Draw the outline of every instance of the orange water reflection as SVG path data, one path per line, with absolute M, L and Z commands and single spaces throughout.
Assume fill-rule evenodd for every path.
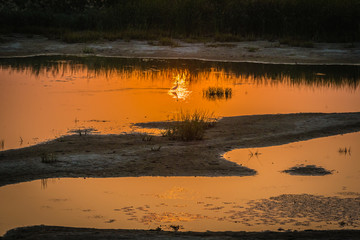
M 188 87 L 191 81 L 190 75 L 188 71 L 185 72 L 177 74 L 174 78 L 174 83 L 170 90 L 169 89 L 168 94 L 177 100 L 186 100 L 189 96 L 191 92 L 191 91 L 188 90 Z
M 132 178 L 46 179 L 0 187 L 0 216 L 7 216 L 0 219 L 0 235 L 9 229 L 20 226 L 41 224 L 80 227 L 138 229 L 154 229 L 160 226 L 166 230 L 171 230 L 170 225 L 180 225 L 185 231 L 254 231 L 275 230 L 279 228 L 296 230 L 307 229 L 360 229 L 360 151 L 360 132 L 277 146 L 256 149 L 261 155 L 249 159 L 249 149 L 235 150 L 225 154 L 225 157 L 259 171 L 256 176 L 246 177 L 149 177 Z M 334 171 L 330 176 L 291 176 L 280 171 L 299 164 L 313 164 Z M 351 155 L 339 152 L 339 148 L 351 147 Z M 338 224 L 342 221 L 346 222 L 345 227 Z M 295 194 L 307 194 L 300 197 Z M 337 206 L 329 210 L 329 206 Z
M 108 67 L 104 66 L 98 68 L 94 67 L 104 61 L 100 59 L 100 63 L 84 64 L 68 61 L 51 60 L 49 66 L 39 67 L 35 64 L 22 66 L 14 64 L 0 69 L 0 148 L 5 149 L 22 147 L 58 137 L 74 130 L 92 128 L 103 134 L 118 133 L 132 130 L 130 123 L 152 121 L 167 120 L 182 109 L 186 110 L 203 109 L 221 116 L 306 112 L 347 112 L 360 111 L 360 89 L 358 85 L 358 78 L 352 79 L 347 76 L 337 75 L 325 78 L 329 75 L 317 75 L 317 73 L 302 73 L 302 68 L 294 77 L 286 72 L 273 74 L 260 65 L 253 66 L 251 72 L 239 65 L 240 72 L 223 67 L 214 67 L 215 62 L 208 67 L 202 63 L 198 66 L 186 65 L 186 61 L 177 66 L 166 66 L 167 62 L 152 63 L 148 60 L 145 66 L 130 63 Z M 204 97 L 203 90 L 210 87 L 229 88 L 232 92 L 232 99 L 209 99 Z

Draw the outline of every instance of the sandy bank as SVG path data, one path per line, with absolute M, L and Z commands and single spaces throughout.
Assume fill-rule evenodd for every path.
M 29 39 L 23 35 L 14 35 L 10 36 L 2 36 L 3 41 L 0 44 L 0 57 L 11 57 L 41 55 L 87 55 L 83 53 L 91 51 L 91 55 L 143 58 L 182 59 L 196 59 L 218 61 L 250 62 L 269 63 L 304 64 L 339 64 L 356 65 L 360 64 L 360 43 L 356 43 L 352 45 L 341 43 L 315 43 L 313 48 L 292 47 L 278 42 L 260 41 L 250 41 L 227 43 L 188 43 L 177 40 L 178 46 L 176 47 L 151 45 L 146 41 L 133 41 L 127 42 L 122 40 L 112 41 L 100 41 L 93 43 L 74 43 L 70 44 L 55 40 L 50 40 L 41 36 L 33 36 Z
M 155 136 L 149 141 L 143 141 L 143 137 L 138 134 L 112 135 L 74 135 L 62 137 L 49 142 L 26 148 L 21 149 L 4 151 L 0 153 L 0 186 L 19 182 L 45 178 L 64 177 L 115 177 L 138 176 L 247 176 L 256 174 L 256 171 L 226 160 L 221 157 L 224 152 L 237 148 L 261 147 L 284 144 L 291 142 L 332 135 L 360 131 L 360 113 L 342 113 L 330 114 L 310 113 L 303 114 L 259 115 L 251 116 L 229 117 L 221 119 L 215 126 L 207 131 L 204 140 L 199 141 L 185 142 L 170 140 L 165 137 Z M 43 153 L 56 155 L 57 163 L 41 163 L 41 157 Z M 163 127 L 165 123 L 147 123 L 139 125 L 150 127 Z M 159 152 L 151 150 L 161 145 Z

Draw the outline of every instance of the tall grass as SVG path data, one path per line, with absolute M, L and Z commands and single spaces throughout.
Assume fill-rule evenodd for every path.
M 259 38 L 278 39 L 290 37 L 308 40 L 343 41 L 353 41 L 360 40 L 360 0 L 315 0 L 216 0 L 123 0 L 119 1 L 109 0 L 74 1 L 54 0 L 35 0 L 29 1 L 8 0 L 0 2 L 0 26 L 1 32 L 49 32 L 48 29 L 66 29 L 76 33 L 80 36 L 63 37 L 71 42 L 73 38 L 83 41 L 100 37 L 90 32 L 110 32 L 108 38 L 117 39 L 121 34 L 123 38 L 156 38 L 160 37 L 179 38 L 211 38 L 217 41 L 239 41 L 249 39 L 255 40 Z M 158 31 L 165 33 L 160 35 Z
M 199 140 L 203 139 L 205 132 L 205 130 L 209 128 L 214 126 L 217 120 L 213 116 L 213 114 L 210 114 L 205 111 L 195 110 L 194 112 L 186 111 L 182 111 L 176 115 L 175 119 L 176 121 L 171 123 L 163 132 L 163 136 L 167 136 L 171 139 L 186 141 Z

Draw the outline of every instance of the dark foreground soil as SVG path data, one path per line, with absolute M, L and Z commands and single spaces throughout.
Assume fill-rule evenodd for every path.
M 48 240 L 76 240 L 109 239 L 109 240 L 116 239 L 177 239 L 181 240 L 186 239 L 193 239 L 197 240 L 204 239 L 241 239 L 245 240 L 276 239 L 298 239 L 305 240 L 316 239 L 333 240 L 360 239 L 360 231 L 352 230 L 320 231 L 283 232 L 174 232 L 143 230 L 121 230 L 103 229 L 81 228 L 60 227 L 48 226 L 35 226 L 20 228 L 8 231 L 1 240 L 11 240 L 18 239 L 31 240 L 35 239 Z
M 144 137 L 139 134 L 107 135 L 74 135 L 62 137 L 49 142 L 21 149 L 4 151 L 0 153 L 0 186 L 38 179 L 64 177 L 125 177 L 148 176 L 244 176 L 255 175 L 256 171 L 226 160 L 221 155 L 226 152 L 236 148 L 247 148 L 271 146 L 315 138 L 360 131 L 360 113 L 338 113 L 330 114 L 311 113 L 307 114 L 293 114 L 263 115 L 232 117 L 223 118 L 212 128 L 207 131 L 203 140 L 186 142 L 170 140 L 166 137 L 154 136 L 148 141 L 144 141 Z M 137 124 L 145 127 L 164 127 L 167 122 Z M 42 163 L 42 156 L 44 155 L 55 156 L 56 161 L 52 163 Z M 160 151 L 153 151 L 160 146 Z

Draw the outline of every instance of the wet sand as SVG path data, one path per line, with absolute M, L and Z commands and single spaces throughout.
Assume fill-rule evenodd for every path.
M 194 59 L 214 61 L 253 62 L 263 63 L 306 64 L 335 64 L 360 65 L 360 43 L 354 43 L 351 45 L 347 43 L 314 43 L 312 48 L 296 47 L 281 44 L 277 41 L 272 42 L 268 41 L 251 41 L 224 43 L 213 42 L 205 43 L 187 43 L 176 39 L 178 47 L 164 46 L 159 46 L 150 44 L 146 41 L 125 41 L 121 40 L 113 41 L 108 41 L 104 40 L 91 43 L 66 43 L 56 40 L 50 40 L 41 36 L 35 36 L 27 37 L 24 35 L 12 35 L 10 36 L 0 36 L 3 40 L 0 44 L 0 57 L 13 57 L 43 55 L 78 55 L 89 56 L 87 55 L 122 57 L 137 58 L 185 59 Z M 84 49 L 91 50 L 92 54 L 84 54 Z
M 309 139 L 353 132 L 360 130 L 360 113 L 337 113 L 331 114 L 309 113 L 296 114 L 258 115 L 250 116 L 228 117 L 220 119 L 215 126 L 207 131 L 203 140 L 186 142 L 173 140 L 160 136 L 153 136 L 150 141 L 144 141 L 144 136 L 140 134 L 102 135 L 70 135 L 45 143 L 21 149 L 2 151 L 0 155 L 0 186 L 20 182 L 46 178 L 71 177 L 118 177 L 153 176 L 244 176 L 255 175 L 256 171 L 226 160 L 221 156 L 226 152 L 236 148 L 247 148 L 271 146 Z M 143 127 L 156 127 L 161 128 L 169 124 L 165 122 L 136 124 Z M 41 159 L 44 153 L 55 157 L 56 163 L 43 163 Z M 161 146 L 159 151 L 153 151 Z

